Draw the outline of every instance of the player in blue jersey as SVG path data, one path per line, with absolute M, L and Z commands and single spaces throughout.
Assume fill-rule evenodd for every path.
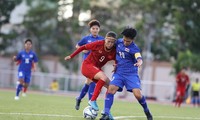
M 121 92 L 124 86 L 126 87 L 127 91 L 132 92 L 142 107 L 147 117 L 147 120 L 153 120 L 153 118 L 150 112 L 146 102 L 145 98 L 141 93 L 141 86 L 140 79 L 138 75 L 138 67 L 140 67 L 143 63 L 139 47 L 134 43 L 134 39 L 137 33 L 136 30 L 130 27 L 126 27 L 121 34 L 123 35 L 123 38 L 117 40 L 116 45 L 116 67 L 106 95 L 104 109 L 104 113 L 100 119 L 101 120 L 109 120 L 111 119 L 109 115 L 110 114 L 110 110 L 113 103 L 114 98 L 114 94 L 118 91 Z
M 99 40 L 104 40 L 104 37 L 98 35 L 100 30 L 100 22 L 97 20 L 91 20 L 88 24 L 89 28 L 90 27 L 89 31 L 90 29 L 90 34 L 86 36 L 85 36 L 77 43 L 76 47 L 77 49 L 82 46 L 89 43 Z M 80 103 L 82 99 L 83 99 L 87 92 L 88 92 L 88 96 L 89 100 L 90 100 L 94 91 L 95 85 L 95 83 L 91 81 L 91 80 L 87 78 L 83 87 L 81 90 L 80 95 L 76 98 L 76 102 L 75 109 L 78 110 L 79 110 L 80 106 Z M 89 55 L 90 51 L 84 50 L 83 53 L 84 53 L 83 58 L 84 59 Z
M 25 39 L 25 43 L 24 45 L 25 49 L 21 51 L 16 55 L 18 56 L 13 56 L 13 59 L 14 61 L 19 63 L 18 72 L 18 78 L 19 84 L 17 86 L 16 91 L 16 95 L 14 99 L 17 100 L 19 100 L 19 94 L 23 87 L 26 88 L 28 88 L 31 78 L 31 71 L 35 71 L 36 69 L 36 64 L 38 61 L 38 57 L 37 59 L 36 53 L 31 50 L 32 46 L 32 41 L 31 39 L 27 39 L 26 41 Z

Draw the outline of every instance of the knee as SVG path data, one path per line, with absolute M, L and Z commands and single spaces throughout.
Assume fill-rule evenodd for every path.
M 89 85 L 92 81 L 88 79 L 85 81 L 85 84 Z
M 142 95 L 135 95 L 136 99 L 138 100 L 142 99 Z
M 140 100 L 142 98 L 142 94 L 138 92 L 139 93 L 134 93 L 135 98 L 138 100 Z
M 113 94 L 115 94 L 117 90 L 117 87 L 113 86 L 109 86 L 108 91 L 108 93 Z
M 113 90 L 109 90 L 108 93 L 113 94 L 115 94 L 117 92 Z

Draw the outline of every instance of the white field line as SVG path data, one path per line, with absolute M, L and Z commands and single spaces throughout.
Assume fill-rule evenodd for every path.
M 170 119 L 183 120 L 200 120 L 200 118 L 192 117 L 186 117 L 172 116 L 154 116 L 152 117 L 158 119 L 159 118 L 166 119 Z M 146 118 L 146 116 L 120 116 L 116 117 L 113 117 L 117 120 L 117 119 L 121 119 L 124 120 L 122 119 L 133 118 Z
M 4 113 L 0 112 L 0 115 L 18 115 L 31 116 L 38 116 L 51 117 L 84 117 L 82 116 L 74 116 L 68 115 L 54 114 L 42 114 L 28 113 Z
M 51 117 L 62 117 L 71 118 L 69 117 L 74 118 L 81 118 L 84 116 L 73 116 L 69 115 L 53 114 L 42 114 L 26 113 L 6 113 L 0 112 L 0 115 L 20 115 L 24 116 L 22 115 L 27 116 L 36 116 Z M 157 119 L 159 118 L 166 119 L 170 119 L 185 120 L 200 120 L 200 118 L 192 117 L 187 117 L 171 116 L 152 116 Z M 121 119 L 124 120 L 124 119 L 133 118 L 146 118 L 146 116 L 117 116 L 113 118 L 117 120 Z

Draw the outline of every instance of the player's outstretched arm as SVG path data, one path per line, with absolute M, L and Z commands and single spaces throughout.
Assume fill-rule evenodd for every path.
M 82 51 L 86 49 L 85 45 L 78 48 L 78 49 L 74 51 L 71 55 L 67 56 L 63 59 L 68 60 L 69 60 L 74 57 Z
M 66 60 L 66 61 L 71 59 L 71 56 L 67 56 L 63 59 L 65 60 Z

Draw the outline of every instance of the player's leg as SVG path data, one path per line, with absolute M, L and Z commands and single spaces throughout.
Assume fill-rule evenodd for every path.
M 133 94 L 143 108 L 145 114 L 147 118 L 147 120 L 153 120 L 153 118 L 147 105 L 147 103 L 145 97 L 142 95 L 141 90 L 141 85 L 140 80 L 138 75 L 132 75 L 132 74 L 129 76 L 123 76 L 126 78 L 125 83 L 126 81 L 125 86 L 126 87 L 128 91 L 132 91 Z
M 85 83 L 81 90 L 80 95 L 76 98 L 76 102 L 75 109 L 78 110 L 79 110 L 81 101 L 84 97 L 88 91 L 89 87 L 91 82 L 90 79 L 86 79 Z
M 90 101 L 88 102 L 90 106 L 91 104 L 92 108 L 98 111 L 99 110 L 98 106 L 96 102 L 96 100 L 100 93 L 103 86 L 107 83 L 109 82 L 106 82 L 110 80 L 109 79 L 105 74 L 104 72 L 100 71 L 94 76 L 94 80 L 95 79 L 99 81 L 97 82 L 95 87 L 94 92 Z
M 19 100 L 19 94 L 21 91 L 23 87 L 23 82 L 24 80 L 23 79 L 19 79 L 19 84 L 17 85 L 16 92 L 15 100 Z
M 180 90 L 180 94 L 178 102 L 178 107 L 180 107 L 184 99 L 185 95 L 185 88 L 181 88 Z
M 105 120 L 109 118 L 109 120 L 113 120 L 113 118 L 110 111 L 113 103 L 114 101 L 114 95 L 116 92 L 117 91 L 121 92 L 123 87 L 124 86 L 123 81 L 118 74 L 114 73 L 116 74 L 113 74 L 112 81 L 111 81 L 107 91 L 106 96 L 104 102 L 104 108 L 102 116 L 100 119 L 101 120 Z
M 141 90 L 139 89 L 133 89 L 132 91 L 134 95 L 140 104 L 142 106 L 146 116 L 147 116 L 147 120 L 153 120 L 153 118 L 147 105 L 145 97 L 141 94 Z
M 176 93 L 175 106 L 175 107 L 179 105 L 178 104 L 181 98 L 180 97 L 180 90 L 178 89 L 177 88 Z
M 102 114 L 102 118 L 101 116 L 100 120 L 114 120 L 113 116 L 111 114 L 110 110 L 113 104 L 114 100 L 114 95 L 119 88 L 118 86 L 113 85 L 109 85 L 108 90 L 106 94 L 106 97 L 104 103 L 104 112 Z
M 24 85 L 22 95 L 24 98 L 26 95 L 27 90 L 29 85 L 29 83 L 24 83 L 23 87 Z
M 89 85 L 88 96 L 89 101 L 92 97 L 94 90 L 94 89 L 96 85 L 96 83 L 95 82 L 91 82 Z
M 16 88 L 16 95 L 14 99 L 17 100 L 19 100 L 19 94 L 23 87 L 24 81 L 24 75 L 22 71 L 19 71 L 18 73 L 18 77 L 19 81 L 18 79 L 19 83 Z
M 28 89 L 31 78 L 31 73 L 25 73 L 24 82 L 22 96 L 24 96 L 25 98 L 27 90 Z

